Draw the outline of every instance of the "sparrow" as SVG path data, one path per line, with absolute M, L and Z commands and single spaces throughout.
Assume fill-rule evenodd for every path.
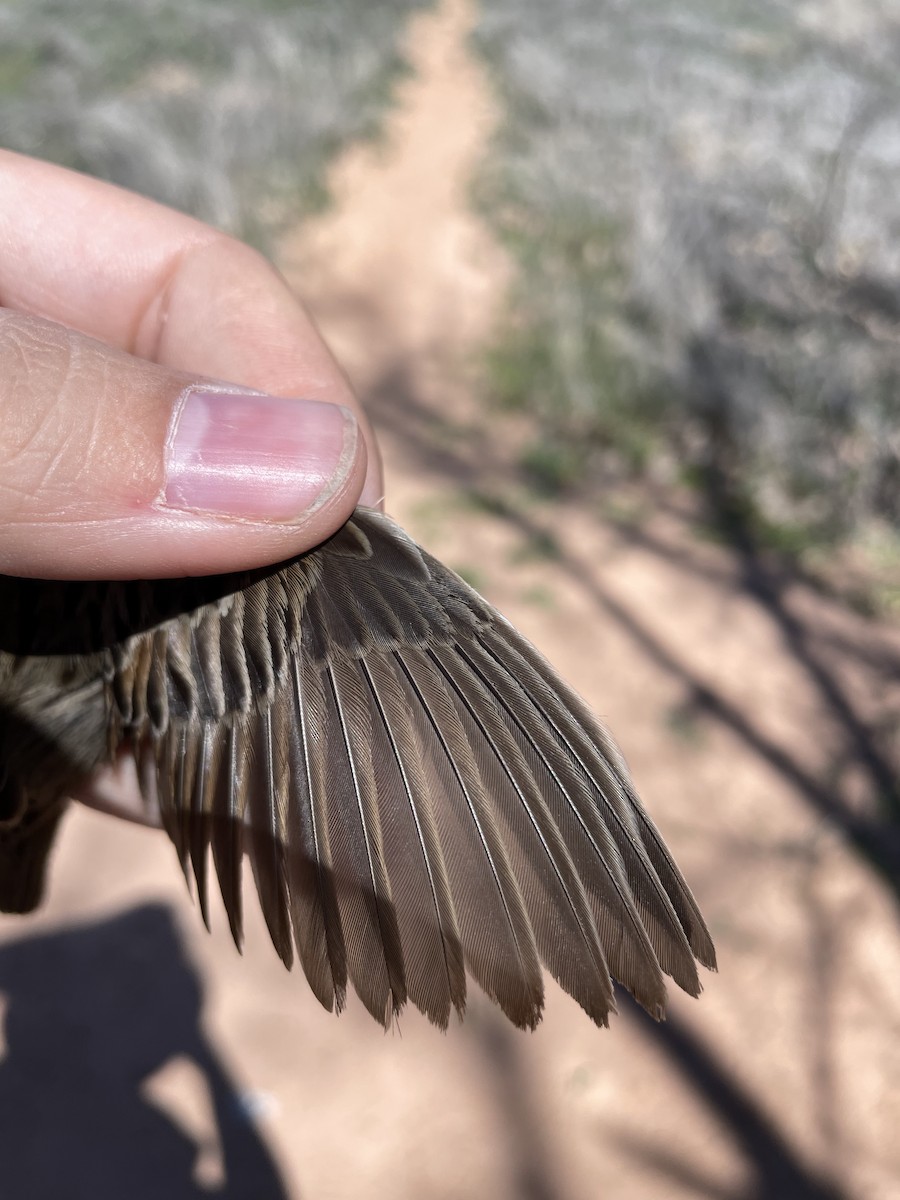
M 369 1013 L 386 1027 L 409 1001 L 441 1029 L 465 1010 L 470 975 L 518 1028 L 534 1028 L 545 1004 L 542 965 L 600 1026 L 609 1023 L 616 979 L 657 1019 L 665 1013 L 667 975 L 691 996 L 700 993 L 697 963 L 715 968 L 715 949 L 695 900 L 635 791 L 628 769 L 609 733 L 523 636 L 458 576 L 422 549 L 389 516 L 363 506 L 324 544 L 278 565 L 217 576 L 146 581 L 51 581 L 0 576 L 0 911 L 24 913 L 40 904 L 49 852 L 69 796 L 124 750 L 134 756 L 143 794 L 158 810 L 208 926 L 210 857 L 235 943 L 243 943 L 242 861 L 248 858 L 269 935 L 287 968 L 297 958 L 317 999 L 340 1012 L 351 984 Z

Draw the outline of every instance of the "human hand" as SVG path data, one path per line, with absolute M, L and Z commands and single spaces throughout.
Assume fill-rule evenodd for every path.
M 349 517 L 357 501 L 376 505 L 383 494 L 379 454 L 351 388 L 302 307 L 270 264 L 250 248 L 175 211 L 109 185 L 11 152 L 0 154 L 0 573 L 51 578 L 135 578 L 209 574 L 278 562 L 320 543 Z M 120 815 L 153 819 L 141 804 L 133 762 L 127 754 L 100 775 L 81 798 Z
M 130 578 L 209 574 L 275 562 L 314 546 L 345 522 L 357 502 L 378 503 L 383 491 L 378 453 L 353 393 L 305 311 L 270 264 L 248 246 L 149 200 L 43 162 L 0 150 L 0 547 L 0 572 L 51 578 Z

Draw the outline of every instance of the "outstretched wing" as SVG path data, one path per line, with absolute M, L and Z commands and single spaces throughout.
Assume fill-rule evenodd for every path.
M 236 942 L 242 937 L 241 861 L 249 857 L 268 930 L 286 966 L 297 956 L 316 995 L 326 1007 L 341 1009 L 349 980 L 372 1015 L 383 1024 L 409 1000 L 441 1027 L 465 1007 L 467 970 L 518 1027 L 534 1027 L 544 1004 L 541 963 L 600 1025 L 613 1007 L 612 975 L 657 1017 L 665 1005 L 664 972 L 692 995 L 700 991 L 695 961 L 714 966 L 714 948 L 691 893 L 642 807 L 612 739 L 534 649 L 463 581 L 415 545 L 394 521 L 363 508 L 327 544 L 280 567 L 246 577 L 247 585 L 117 646 L 115 693 L 121 735 L 133 736 L 142 776 L 158 790 L 164 822 L 186 869 L 191 865 L 205 917 L 209 850 Z

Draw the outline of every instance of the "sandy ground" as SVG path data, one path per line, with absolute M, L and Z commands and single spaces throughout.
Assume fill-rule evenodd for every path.
M 609 1031 L 599 1031 L 554 986 L 538 1033 L 518 1035 L 476 996 L 466 1023 L 442 1037 L 413 1012 L 385 1036 L 354 1002 L 339 1020 L 320 1010 L 300 978 L 285 974 L 253 913 L 243 959 L 232 948 L 220 910 L 206 935 L 163 838 L 78 810 L 68 818 L 45 910 L 28 922 L 0 919 L 0 993 L 6 1000 L 5 1057 L 0 1060 L 0 1195 L 14 1199 L 130 1196 L 422 1200 L 596 1200 L 600 1197 L 845 1198 L 888 1200 L 900 1196 L 900 939 L 897 843 L 866 821 L 864 798 L 894 778 L 879 746 L 900 728 L 900 632 L 856 616 L 802 584 L 779 585 L 756 563 L 697 537 L 689 505 L 641 494 L 552 507 L 523 493 L 512 465 L 516 428 L 489 420 L 478 404 L 478 351 L 502 303 L 510 267 L 467 206 L 467 184 L 495 122 L 486 81 L 464 46 L 474 12 L 465 0 L 447 0 L 408 29 L 413 74 L 403 82 L 383 140 L 348 152 L 333 169 L 334 208 L 284 243 L 282 264 L 369 404 L 387 460 L 389 510 L 436 553 L 469 575 L 520 626 L 615 729 L 646 799 L 699 897 L 717 943 L 721 965 L 699 1001 L 673 996 L 670 1021 L 658 1027 L 625 1004 Z M 871 843 L 894 854 L 893 867 L 873 865 Z M 491 510 L 484 496 L 504 501 L 506 516 Z

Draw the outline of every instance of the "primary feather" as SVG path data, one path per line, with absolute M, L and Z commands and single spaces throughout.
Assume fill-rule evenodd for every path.
M 641 804 L 611 737 L 531 646 L 469 586 L 421 549 L 388 517 L 363 508 L 323 546 L 276 567 L 204 579 L 100 584 L 56 583 L 0 577 L 0 907 L 23 912 L 38 902 L 44 858 L 67 791 L 128 742 L 146 787 L 153 791 L 184 870 L 194 876 L 203 918 L 208 921 L 207 878 L 210 853 L 234 939 L 242 940 L 241 862 L 248 857 L 271 941 L 288 967 L 296 956 L 321 1004 L 340 1010 L 350 982 L 375 1019 L 386 1024 L 409 1000 L 440 1027 L 465 1009 L 467 971 L 519 1027 L 534 1027 L 542 1014 L 544 965 L 599 1025 L 607 1023 L 616 978 L 656 1017 L 665 1011 L 664 973 L 693 995 L 700 991 L 695 960 L 714 967 L 713 945 L 690 891 Z

